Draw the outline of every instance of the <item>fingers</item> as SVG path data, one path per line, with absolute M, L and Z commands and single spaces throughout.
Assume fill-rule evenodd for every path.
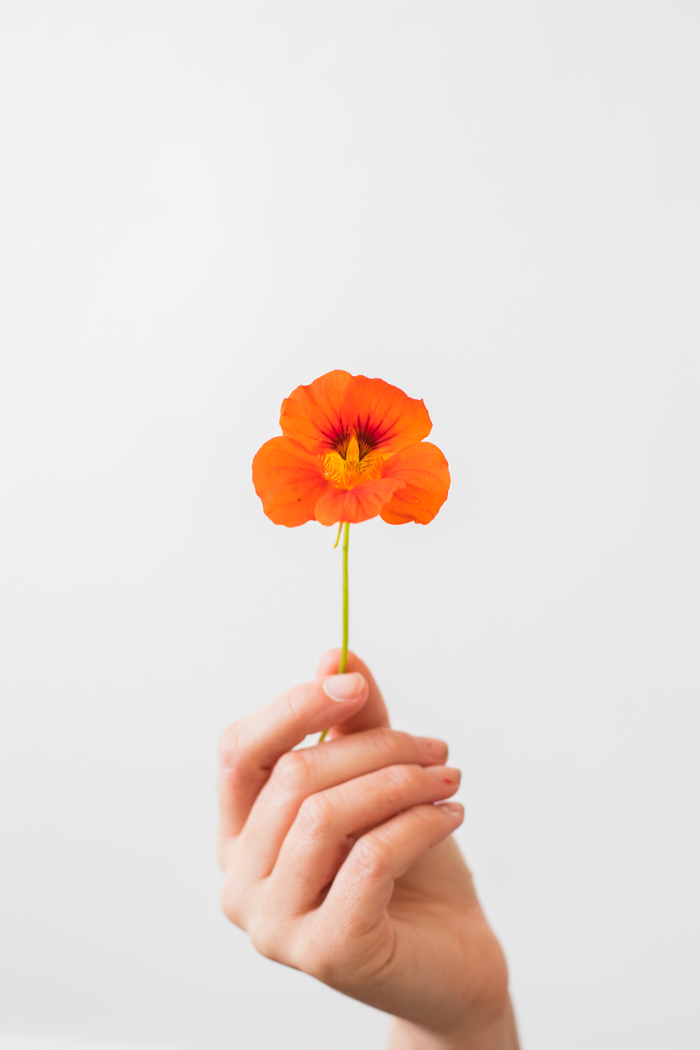
M 285 837 L 292 825 L 302 804 L 309 796 L 386 767 L 396 765 L 433 766 L 447 759 L 447 745 L 442 741 L 419 737 L 385 728 L 380 728 L 337 738 L 322 745 L 289 752 L 281 757 L 252 807 L 249 817 L 237 843 L 237 850 L 241 855 L 238 862 L 240 877 L 245 883 L 266 877 L 272 870 Z
M 316 682 L 294 688 L 263 708 L 230 727 L 222 736 L 220 746 L 219 798 L 220 804 L 219 841 L 224 842 L 239 833 L 247 817 L 253 802 L 278 758 L 299 743 L 310 733 L 331 728 L 331 738 L 389 724 L 384 701 L 371 673 L 363 662 L 353 653 L 349 653 L 346 674 L 337 677 L 336 692 L 357 685 L 357 693 L 343 702 L 342 708 L 329 701 L 330 697 L 318 691 L 323 682 L 335 676 L 341 655 L 340 650 L 330 650 L 322 659 L 316 675 Z M 364 717 L 357 717 L 365 706 L 369 709 Z M 336 729 L 345 720 L 348 725 Z
M 309 796 L 302 805 L 295 821 L 280 849 L 277 862 L 270 878 L 270 889 L 286 914 L 302 914 L 319 905 L 322 894 L 333 879 L 352 846 L 352 837 L 378 825 L 414 806 L 447 798 L 459 789 L 460 771 L 442 766 L 397 765 L 384 768 L 327 790 Z
M 369 682 L 359 673 L 353 672 L 343 675 L 329 677 L 292 688 L 265 706 L 228 728 L 222 736 L 220 744 L 219 791 L 220 814 L 219 833 L 221 842 L 239 833 L 258 793 L 280 756 L 294 747 L 308 735 L 336 725 L 357 713 L 366 702 L 369 694 Z
M 354 845 L 337 875 L 321 908 L 327 922 L 334 928 L 345 929 L 351 927 L 356 934 L 373 929 L 380 920 L 391 898 L 395 880 L 399 878 L 429 849 L 439 844 L 457 829 L 464 819 L 464 807 L 458 802 L 445 802 L 437 805 L 418 805 L 401 813 L 361 837 Z
M 367 700 L 363 707 L 344 724 L 336 727 L 331 734 L 331 738 L 341 735 L 345 735 L 377 727 L 389 726 L 389 718 L 386 706 L 381 693 L 371 672 L 361 659 L 352 652 L 348 652 L 347 672 L 360 672 L 368 683 L 369 691 Z M 341 649 L 333 649 L 324 654 L 319 664 L 316 675 L 317 679 L 337 672 L 341 654 Z

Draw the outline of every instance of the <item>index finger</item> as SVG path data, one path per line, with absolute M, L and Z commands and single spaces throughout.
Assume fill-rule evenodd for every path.
M 219 752 L 219 840 L 224 841 L 239 833 L 261 788 L 267 780 L 277 760 L 310 734 L 338 724 L 356 714 L 366 702 L 369 694 L 369 684 L 360 672 L 352 672 L 341 675 L 329 674 L 318 680 L 293 687 L 263 707 L 230 726 L 221 736 Z

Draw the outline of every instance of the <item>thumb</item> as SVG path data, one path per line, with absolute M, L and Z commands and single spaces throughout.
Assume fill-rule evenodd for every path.
M 382 695 L 372 674 L 364 662 L 352 652 L 348 652 L 346 672 L 360 672 L 369 684 L 369 698 L 358 713 L 334 728 L 328 735 L 333 738 L 375 728 L 389 726 L 389 715 Z M 316 674 L 317 680 L 337 673 L 341 654 L 341 649 L 332 649 L 325 653 L 319 663 Z

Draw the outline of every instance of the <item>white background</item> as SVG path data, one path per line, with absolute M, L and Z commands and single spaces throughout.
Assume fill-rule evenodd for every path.
M 292 683 L 312 676 L 317 657 L 340 638 L 340 560 L 331 529 L 274 527 L 264 516 L 249 479 L 252 455 L 277 429 L 282 397 L 335 366 L 384 379 L 425 400 L 454 478 L 448 502 L 429 528 L 365 523 L 351 536 L 352 644 L 373 666 L 399 726 L 447 737 L 464 774 L 465 824 L 459 835 L 509 962 L 525 1050 L 684 1050 L 698 1046 L 698 567 L 698 376 L 699 7 L 690 0 L 537 2 L 236 2 L 4 2 L 0 10 L 1 214 L 0 544 L 2 627 L 0 1045 L 15 1050 L 175 1047 L 316 1050 L 384 1047 L 386 1018 L 259 957 L 220 913 L 214 849 L 214 748 L 221 728 Z

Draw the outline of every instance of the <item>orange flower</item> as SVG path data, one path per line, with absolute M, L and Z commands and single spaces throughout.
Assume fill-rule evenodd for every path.
M 423 401 L 410 398 L 403 391 L 379 379 L 371 379 L 335 369 L 306 386 L 298 386 L 282 405 L 280 421 L 283 436 L 266 441 L 253 460 L 253 482 L 267 516 L 275 523 L 293 527 L 314 519 L 327 526 L 339 522 L 358 523 L 379 515 L 391 525 L 412 521 L 425 524 L 433 519 L 447 497 L 450 481 L 447 460 L 436 446 L 423 440 L 433 428 Z

